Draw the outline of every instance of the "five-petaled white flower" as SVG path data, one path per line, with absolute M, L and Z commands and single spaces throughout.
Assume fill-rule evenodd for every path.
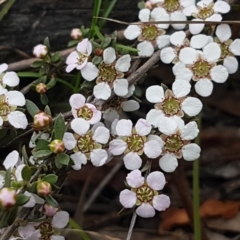
M 131 208 L 137 205 L 136 213 L 140 216 L 146 218 L 153 217 L 155 214 L 155 209 L 159 211 L 163 211 L 170 206 L 170 201 L 169 197 L 163 194 L 159 194 L 158 191 L 163 189 L 163 188 L 166 183 L 165 177 L 164 177 L 163 173 L 159 172 L 160 171 L 151 172 L 146 178 L 142 177 L 140 170 L 134 170 L 128 174 L 126 180 L 127 184 L 131 187 L 131 190 L 126 189 L 120 192 L 120 201 L 122 205 L 126 208 Z
M 116 126 L 116 133 L 120 138 L 112 140 L 109 144 L 109 151 L 114 155 L 119 155 L 124 154 L 123 160 L 126 168 L 130 170 L 134 170 L 140 168 L 142 164 L 142 160 L 140 156 L 144 153 L 149 158 L 156 158 L 161 155 L 162 149 L 162 145 L 157 140 L 153 139 L 153 135 L 149 135 L 152 129 L 151 125 L 144 119 L 139 119 L 132 130 L 133 123 L 129 120 L 121 119 L 123 120 L 119 120 Z
M 212 0 L 203 0 L 198 2 L 197 1 L 197 5 L 194 4 L 187 7 L 183 10 L 183 13 L 187 16 L 192 16 L 196 19 L 191 20 L 194 21 L 203 21 L 203 23 L 195 24 L 189 24 L 189 29 L 192 34 L 197 34 L 201 32 L 205 26 L 204 21 L 217 21 L 221 22 L 222 18 L 221 14 L 228 13 L 230 10 L 230 5 L 226 2 L 222 0 L 219 0 L 214 3 L 214 1 Z
M 98 75 L 97 67 L 91 62 L 88 62 L 89 56 L 91 55 L 92 51 L 92 45 L 90 41 L 86 38 L 87 39 L 83 39 L 80 43 L 79 42 L 76 48 L 76 51 L 73 52 L 67 57 L 66 62 L 67 65 L 66 72 L 70 72 L 74 69 L 80 70 L 83 77 L 89 81 L 91 81 L 95 79 Z
M 8 91 L 1 86 L 0 87 L 0 127 L 6 122 L 8 121 L 14 128 L 19 128 L 24 129 L 27 127 L 28 121 L 24 113 L 16 110 L 18 105 L 19 106 L 24 106 L 26 101 L 24 96 L 21 92 L 13 90 L 14 91 Z
M 12 71 L 8 72 L 5 73 L 5 72 L 8 68 L 8 65 L 5 63 L 0 65 L 0 85 L 5 88 L 5 86 L 14 87 L 18 85 L 20 80 L 17 74 L 16 73 Z
M 144 56 L 149 57 L 154 53 L 154 49 L 157 45 L 159 49 L 160 49 L 164 47 L 168 44 L 169 44 L 169 37 L 168 35 L 164 35 L 166 31 L 162 29 L 168 29 L 169 25 L 170 24 L 149 24 L 145 22 L 152 21 L 169 21 L 169 16 L 164 9 L 158 8 L 156 8 L 151 11 L 148 9 L 144 9 L 140 10 L 139 14 L 139 18 L 142 23 L 143 24 L 137 25 L 129 25 L 125 31 L 124 30 L 124 35 L 127 39 L 132 40 L 136 38 L 142 43 L 137 44 L 138 54 L 140 56 Z
M 190 82 L 177 80 L 173 83 L 172 87 L 172 91 L 168 89 L 164 94 L 164 90 L 162 86 L 155 85 L 150 87 L 146 90 L 146 97 L 149 102 L 155 103 L 155 109 L 150 110 L 146 116 L 146 120 L 155 127 L 158 127 L 160 118 L 164 116 L 170 117 L 175 116 L 183 117 L 185 112 L 189 117 L 196 116 L 200 112 L 202 108 L 202 104 L 200 100 L 194 97 L 187 97 L 187 94 L 189 94 L 191 87 Z
M 240 56 L 240 39 L 236 39 L 234 40 L 230 39 L 232 32 L 231 34 L 231 29 L 229 25 L 225 24 L 221 24 L 220 26 L 219 24 L 216 30 L 216 35 L 217 37 L 216 42 L 220 45 L 221 51 L 221 58 L 219 59 L 223 60 L 223 66 L 227 68 L 228 72 L 231 74 L 236 72 L 238 68 L 238 61 L 235 56 Z
M 74 134 L 67 132 L 64 134 L 63 141 L 66 149 L 71 150 L 73 149 L 74 153 L 70 155 L 70 156 L 74 163 L 73 169 L 77 170 L 81 169 L 81 165 L 87 163 L 87 160 L 91 160 L 92 164 L 95 166 L 101 166 L 107 162 L 108 158 L 108 154 L 106 150 L 102 149 L 102 145 L 106 144 L 108 142 L 110 135 L 109 131 L 105 126 L 94 125 L 90 131 L 90 124 L 85 120 L 81 118 L 75 118 L 71 123 L 71 127 L 74 132 Z
M 177 168 L 178 164 L 177 158 L 182 158 L 188 161 L 197 160 L 195 159 L 199 158 L 201 149 L 197 144 L 189 142 L 198 136 L 199 130 L 197 126 L 196 122 L 192 121 L 185 125 L 184 121 L 177 116 L 171 117 L 173 118 L 162 117 L 159 122 L 159 131 L 163 133 L 160 137 L 161 137 L 161 142 L 164 141 L 163 148 L 162 157 L 160 158 L 159 163 L 160 167 L 166 172 L 172 172 Z
M 91 124 L 94 124 L 100 121 L 101 117 L 101 111 L 97 110 L 95 106 L 93 104 L 87 103 L 86 102 L 86 98 L 81 94 L 73 94 L 70 98 L 70 100 L 69 101 L 72 108 L 72 114 L 74 117 L 75 118 L 82 118 L 84 119 Z
M 186 47 L 181 50 L 179 54 L 179 60 L 181 61 L 174 65 L 173 70 L 174 75 L 176 76 L 176 80 L 185 80 L 189 81 L 192 79 L 196 81 L 195 88 L 196 92 L 200 95 L 204 97 L 210 96 L 213 90 L 213 85 L 212 81 L 219 83 L 222 83 L 226 81 L 228 77 L 228 71 L 224 66 L 220 65 L 216 65 L 216 63 L 219 59 L 221 54 L 221 49 L 217 43 L 211 42 L 204 47 L 202 51 L 194 49 L 190 47 Z
M 186 33 L 183 31 L 178 31 L 173 33 L 170 37 L 170 43 L 174 46 L 170 47 L 166 47 L 161 50 L 160 54 L 160 58 L 162 62 L 167 64 L 171 63 L 176 64 L 179 60 L 179 52 L 185 47 L 189 47 L 189 46 L 196 49 L 200 49 L 207 45 L 208 43 L 213 41 L 212 37 L 205 35 L 201 34 L 192 36 L 192 37 L 189 43 L 189 41 L 186 37 Z

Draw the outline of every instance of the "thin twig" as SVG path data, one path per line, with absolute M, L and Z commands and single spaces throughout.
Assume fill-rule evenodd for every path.
M 135 224 L 137 216 L 136 211 L 133 212 L 135 213 L 133 213 L 129 229 L 126 240 L 130 240 L 132 236 L 134 225 L 135 227 Z

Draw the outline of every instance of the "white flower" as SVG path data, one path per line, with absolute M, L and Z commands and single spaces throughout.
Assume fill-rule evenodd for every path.
M 222 0 L 219 0 L 214 3 L 214 1 L 212 0 L 204 0 L 197 2 L 197 5 L 194 4 L 187 7 L 183 10 L 183 13 L 187 16 L 192 16 L 196 19 L 191 20 L 194 21 L 203 21 L 203 23 L 197 24 L 191 24 L 189 25 L 189 29 L 192 34 L 197 34 L 201 32 L 205 26 L 204 21 L 217 21 L 221 22 L 222 18 L 221 14 L 228 13 L 230 10 L 230 5 L 226 2 Z
M 162 49 L 160 53 L 160 58 L 163 63 L 167 63 L 167 64 L 171 63 L 171 62 L 175 64 L 179 61 L 179 52 L 185 47 L 189 47 L 189 46 L 196 49 L 200 49 L 202 48 L 210 42 L 212 41 L 212 38 L 209 36 L 201 34 L 193 36 L 192 37 L 190 41 L 186 38 L 186 33 L 183 31 L 178 31 L 173 33 L 170 37 L 170 43 L 174 46 L 172 47 L 167 47 Z
M 73 94 L 70 98 L 70 100 L 69 101 L 72 108 L 72 114 L 74 117 L 75 118 L 82 118 L 84 119 L 91 124 L 94 124 L 100 121 L 101 117 L 101 111 L 97 110 L 95 106 L 93 104 L 87 103 L 86 102 L 86 98 L 81 94 Z
M 186 161 L 190 161 L 195 160 L 199 158 L 201 149 L 197 144 L 189 142 L 198 136 L 199 130 L 197 126 L 196 122 L 192 121 L 185 125 L 184 121 L 180 118 L 176 116 L 172 118 L 162 117 L 159 122 L 159 131 L 164 133 L 160 136 L 164 142 L 162 156 L 159 161 L 160 168 L 167 172 L 172 172 L 177 168 L 178 164 L 177 158 L 183 157 Z
M 124 153 L 124 157 L 123 159 L 126 169 L 132 170 L 140 168 L 142 164 L 142 160 L 140 156 L 144 153 L 149 158 L 155 158 L 159 156 L 162 151 L 162 147 L 159 141 L 154 139 L 149 135 L 152 129 L 151 125 L 144 119 L 139 119 L 136 124 L 132 130 L 132 121 L 123 119 L 119 120 L 116 126 L 116 133 L 120 138 L 112 140 L 109 144 L 109 152 L 116 156 Z
M 220 65 L 216 65 L 216 63 L 219 59 L 221 54 L 221 49 L 217 43 L 211 42 L 204 47 L 202 51 L 194 49 L 190 47 L 186 47 L 181 50 L 179 54 L 180 61 L 173 68 L 173 72 L 176 77 L 176 80 L 182 80 L 189 81 L 192 79 L 197 82 L 195 85 L 195 89 L 198 94 L 204 97 L 210 96 L 213 90 L 213 85 L 212 81 L 219 83 L 223 83 L 227 80 L 228 76 L 228 71 L 224 66 Z
M 12 71 L 4 73 L 8 68 L 8 65 L 5 63 L 0 65 L 0 85 L 5 88 L 6 85 L 10 87 L 14 87 L 18 85 L 20 80 L 18 76 L 15 72 Z
M 155 214 L 155 209 L 159 211 L 163 211 L 170 206 L 170 201 L 169 197 L 163 194 L 159 194 L 158 191 L 163 189 L 166 182 L 165 178 L 162 172 L 156 171 L 149 174 L 145 180 L 141 175 L 141 171 L 137 170 L 133 170 L 128 174 L 126 179 L 127 183 L 131 188 L 131 190 L 126 189 L 120 192 L 120 196 L 119 196 L 121 204 L 126 208 L 131 208 L 135 206 L 138 206 L 136 210 L 137 215 L 146 218 L 153 217 Z
M 94 86 L 93 93 L 96 98 L 106 100 L 111 96 L 111 89 L 113 89 L 116 95 L 123 97 L 127 94 L 128 94 L 128 90 L 129 86 L 127 79 L 124 78 L 124 73 L 128 71 L 130 67 L 131 58 L 129 54 L 124 55 L 117 59 L 116 53 L 114 48 L 110 47 L 107 47 L 103 52 L 103 62 L 100 63 L 98 67 L 98 71 L 99 71 L 97 80 L 96 81 L 97 84 L 98 85 Z M 86 77 L 84 78 L 88 80 Z
M 66 72 L 70 72 L 74 69 L 80 70 L 83 77 L 89 81 L 91 81 L 95 79 L 98 75 L 98 70 L 96 66 L 91 62 L 88 62 L 88 59 L 92 52 L 92 46 L 91 42 L 87 39 L 83 39 L 80 43 L 79 42 L 76 48 L 76 51 L 73 52 L 67 57 L 66 62 L 67 65 Z M 86 77 L 87 75 L 87 79 Z
M 202 105 L 201 101 L 197 98 L 191 97 L 187 97 L 190 91 L 191 87 L 190 83 L 186 81 L 182 81 L 178 80 L 173 83 L 172 90 L 166 90 L 165 93 L 163 87 L 156 85 L 149 87 L 146 91 L 146 97 L 149 102 L 155 103 L 155 109 L 150 110 L 146 116 L 146 120 L 155 127 L 158 127 L 160 118 L 164 116 L 170 117 L 175 116 L 183 117 L 185 112 L 189 117 L 195 116 L 201 111 Z
M 149 9 L 144 9 L 140 10 L 139 14 L 139 18 L 142 23 L 141 25 L 129 25 L 125 31 L 124 30 L 124 35 L 127 39 L 132 40 L 136 38 L 142 42 L 137 45 L 137 49 L 139 50 L 138 55 L 140 56 L 144 56 L 149 57 L 153 54 L 155 46 L 156 46 L 160 49 L 164 47 L 169 44 L 169 36 L 164 35 L 165 31 L 161 28 L 167 29 L 169 26 L 169 24 L 148 24 L 144 22 L 152 21 L 153 19 L 157 21 L 169 21 L 169 16 L 165 11 L 164 9 L 153 9 L 152 13 Z
M 230 39 L 231 35 L 232 35 L 230 26 L 226 24 L 222 24 L 217 26 L 216 30 L 216 34 L 217 38 L 216 41 L 219 45 L 221 48 L 221 60 L 223 60 L 223 65 L 228 71 L 231 74 L 236 72 L 238 68 L 238 61 L 235 56 L 240 56 L 240 39 L 236 39 L 234 40 Z
M 42 44 L 39 44 L 35 46 L 33 50 L 33 55 L 37 58 L 43 58 L 47 55 L 48 51 L 47 47 L 46 46 Z
M 108 159 L 108 154 L 106 150 L 102 149 L 102 145 L 106 144 L 108 142 L 110 135 L 109 131 L 106 127 L 99 125 L 94 125 L 90 131 L 90 124 L 85 120 L 81 118 L 75 118 L 71 123 L 71 127 L 74 132 L 74 134 L 67 132 L 64 134 L 63 141 L 66 149 L 71 150 L 73 149 L 74 153 L 70 156 L 74 163 L 73 169 L 77 170 L 81 169 L 81 165 L 87 163 L 87 160 L 91 160 L 92 164 L 97 167 L 105 164 Z
M 8 91 L 1 86 L 0 87 L 0 110 L 1 108 L 0 115 L 0 127 L 6 122 L 8 121 L 14 128 L 18 128 L 25 129 L 27 126 L 28 122 L 26 117 L 25 114 L 19 111 L 16 111 L 18 105 L 19 106 L 24 106 L 26 101 L 24 96 L 21 92 L 17 91 Z

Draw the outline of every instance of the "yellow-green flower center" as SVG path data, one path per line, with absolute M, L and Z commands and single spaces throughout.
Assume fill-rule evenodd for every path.
M 89 120 L 92 118 L 93 114 L 93 112 L 88 106 L 84 105 L 83 107 L 77 110 L 77 116 L 80 118 L 82 118 L 88 121 Z
M 171 12 L 173 12 L 177 10 L 180 6 L 180 4 L 178 0 L 165 0 L 163 5 L 166 10 L 166 11 Z
M 145 184 L 140 187 L 136 189 L 137 201 L 139 205 L 142 203 L 144 203 L 151 202 L 153 198 L 155 195 L 155 191 L 148 186 L 148 185 Z
M 159 33 L 158 35 L 158 30 L 157 26 L 153 25 L 149 25 L 145 26 L 142 30 L 142 35 L 145 41 L 146 40 L 151 41 L 155 40 L 158 37 Z
M 77 60 L 78 60 L 78 64 L 81 65 L 88 60 L 88 55 L 80 52 L 78 52 L 78 56 L 79 56 Z
M 101 77 L 102 81 L 109 83 L 113 82 L 116 78 L 117 74 L 115 67 L 111 65 L 108 65 L 102 64 L 99 69 L 100 71 L 99 76 Z
M 11 112 L 11 108 L 8 104 L 6 97 L 3 93 L 1 96 L 0 94 L 0 116 L 4 119 L 2 120 L 6 120 L 7 115 Z
M 85 153 L 89 153 L 90 152 L 94 149 L 95 143 L 90 134 L 85 134 L 87 135 L 81 135 L 77 140 L 77 145 L 75 150 Z
M 231 55 L 231 51 L 229 49 L 229 45 L 225 43 L 219 43 L 219 45 L 221 49 L 221 59 L 223 59 L 230 55 Z
M 210 5 L 203 7 L 205 8 L 200 8 L 198 12 L 197 17 L 204 20 L 207 18 L 208 18 L 214 14 L 213 5 L 214 4 L 210 4 Z
M 145 141 L 143 137 L 135 133 L 134 132 L 131 136 L 127 137 L 126 142 L 128 146 L 128 148 L 129 150 L 134 152 L 138 152 L 143 149 Z
M 51 224 L 47 222 L 44 222 L 42 223 L 36 228 L 40 230 L 41 238 L 40 236 L 39 240 L 49 240 L 50 238 L 54 233 L 54 231 Z
M 174 153 L 178 151 L 182 148 L 183 144 L 183 142 L 180 136 L 176 134 L 168 136 L 166 140 L 165 141 L 165 146 L 164 146 L 166 151 Z
M 193 72 L 194 75 L 199 78 L 204 78 L 208 76 L 210 71 L 211 67 L 207 61 L 203 60 L 198 60 L 200 61 L 195 62 L 192 68 Z
M 180 101 L 178 99 L 171 97 L 167 98 L 169 99 L 164 100 L 163 104 L 162 102 L 162 107 L 165 114 L 171 116 L 177 114 L 181 108 L 180 105 Z

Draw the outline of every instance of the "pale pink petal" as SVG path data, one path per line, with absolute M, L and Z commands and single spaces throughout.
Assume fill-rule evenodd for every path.
M 159 163 L 160 168 L 166 172 L 171 172 L 175 171 L 176 167 L 177 169 L 178 163 L 177 159 L 174 155 L 170 154 L 168 154 L 164 155 L 164 156 L 160 158 Z
M 163 63 L 168 64 L 172 62 L 177 55 L 176 54 L 175 50 L 171 47 L 166 47 L 165 49 L 164 47 L 160 53 L 160 58 Z
M 117 71 L 123 72 L 127 72 L 129 69 L 131 65 L 130 62 L 131 62 L 131 58 L 129 54 L 125 54 L 127 55 L 124 55 L 117 60 L 116 63 L 115 67 Z
M 160 137 L 156 135 L 150 134 L 149 136 L 148 134 L 147 141 L 147 142 L 153 140 L 159 141 L 158 142 L 161 148 L 163 147 L 165 143 L 164 142 L 162 139 L 161 137 L 160 139 Z
M 164 112 L 163 114 L 162 110 L 154 109 L 152 109 L 147 113 L 146 118 L 147 122 L 154 126 L 154 127 L 158 127 L 159 126 L 159 122 L 161 117 L 164 116 Z
M 125 96 L 128 92 L 128 83 L 127 79 L 116 79 L 113 83 L 114 91 L 116 94 L 116 95 L 124 97 L 122 96 Z
M 116 59 L 116 56 L 115 49 L 111 47 L 106 48 L 103 52 L 103 60 L 105 64 L 109 64 L 113 63 Z
M 14 87 L 18 85 L 20 80 L 18 76 L 15 72 L 8 72 L 6 73 L 5 73 L 2 79 L 2 82 L 7 85 L 11 87 Z
M 67 150 L 71 150 L 76 146 L 77 142 L 72 133 L 66 132 L 64 134 L 63 141 L 64 145 Z
M 21 237 L 25 238 L 35 232 L 35 229 L 33 225 L 29 224 L 28 224 L 24 226 L 19 226 L 18 229 L 18 233 L 19 233 Z
M 186 37 L 186 33 L 183 31 L 177 31 L 170 36 L 170 40 L 171 44 L 172 44 L 179 47 L 182 46 Z
M 145 136 L 149 134 L 152 128 L 151 126 L 145 119 L 141 118 L 137 121 L 137 122 L 135 126 L 135 127 L 137 134 L 142 135 L 140 136 Z
M 136 193 L 133 192 L 127 189 L 126 189 L 122 191 L 121 190 L 119 198 L 120 202 L 123 206 L 125 208 L 131 208 L 136 204 L 137 198 Z
M 144 177 L 142 177 L 141 171 L 137 169 L 132 171 L 127 175 L 126 180 L 128 185 L 133 188 L 137 188 L 141 187 L 144 183 Z
M 143 150 L 147 157 L 150 158 L 154 159 L 155 158 L 159 157 L 162 152 L 162 148 L 160 143 L 156 140 L 149 140 L 151 141 L 147 141 L 144 145 L 144 146 Z
M 156 21 L 164 21 L 168 22 L 170 21 L 170 17 L 169 15 L 164 8 L 156 7 L 158 8 L 154 8 L 151 13 L 151 18 L 152 18 Z M 164 24 L 157 24 L 158 28 L 162 29 L 166 29 L 168 28 L 170 24 L 168 23 Z
M 192 121 L 188 123 L 182 128 L 184 129 L 181 129 L 181 138 L 184 140 L 192 140 L 197 137 L 197 136 L 199 132 L 199 130 L 196 122 Z
M 223 65 L 228 71 L 229 74 L 231 74 L 235 73 L 238 69 L 238 60 L 234 57 L 230 56 L 226 56 L 228 57 L 224 58 Z
M 120 136 L 130 136 L 132 132 L 132 121 L 130 120 L 122 119 L 121 121 L 120 119 L 116 127 L 116 131 L 119 137 Z
M 156 210 L 161 211 L 165 211 L 170 205 L 170 198 L 167 196 L 163 194 L 155 196 L 154 196 L 153 200 L 152 203 L 153 201 L 153 206 Z
M 81 168 L 82 163 L 84 166 L 87 162 L 87 158 L 86 158 L 85 154 L 84 154 L 80 152 L 77 152 L 71 155 L 70 156 L 70 157 L 74 163 L 74 165 L 72 165 L 72 168 L 75 170 L 80 170 Z
M 162 190 L 166 183 L 166 181 L 165 177 L 163 173 L 159 171 L 156 171 L 152 172 L 148 175 L 146 180 L 149 187 L 153 188 L 152 189 L 157 191 Z
M 106 151 L 107 150 L 101 149 L 95 149 L 91 152 L 90 156 L 92 164 L 97 167 L 104 165 L 108 159 L 108 155 Z
M 201 79 L 195 84 L 194 88 L 195 86 L 195 91 L 201 96 L 206 97 L 210 96 L 213 90 L 213 85 L 212 81 L 211 81 L 208 79 Z
M 75 118 L 77 119 L 73 119 L 71 123 L 71 127 L 75 133 L 79 134 L 77 135 L 82 135 L 86 134 L 90 127 L 90 124 L 85 120 L 81 118 Z
M 13 150 L 13 151 L 9 153 L 3 162 L 3 166 L 4 166 L 6 170 L 10 168 L 13 169 L 17 163 L 19 159 L 19 153 L 15 150 Z
M 220 14 L 215 14 L 217 13 L 214 14 L 211 16 L 205 19 L 207 21 L 212 21 L 221 22 L 222 18 L 222 15 Z
M 179 69 L 174 73 L 176 77 L 175 81 L 187 81 L 189 82 L 192 78 L 193 74 L 191 70 L 185 67 L 181 69 L 177 68 Z
M 65 237 L 58 235 L 52 235 L 50 238 L 50 240 L 65 240 Z
M 136 152 L 131 152 L 126 155 L 125 155 L 123 159 L 125 167 L 129 170 L 133 170 L 138 169 L 140 168 L 142 164 L 142 160 Z
M 204 56 L 205 57 L 207 61 L 211 62 L 215 62 L 220 58 L 221 54 L 221 49 L 217 43 L 213 42 L 212 42 L 208 44 L 203 48 L 203 52 Z
M 83 107 L 86 101 L 86 98 L 81 94 L 75 94 L 71 95 L 71 96 L 69 100 L 70 106 L 75 109 L 79 109 L 79 108 Z
M 179 58 L 182 63 L 187 64 L 193 64 L 197 59 L 198 55 L 195 49 L 194 49 L 190 47 L 186 47 L 182 49 L 179 54 Z
M 146 91 L 146 97 L 149 102 L 154 103 L 159 103 L 163 101 L 165 99 L 163 87 L 162 86 L 154 85 L 149 87 L 148 87 Z
M 148 218 L 153 217 L 155 214 L 155 209 L 148 203 L 142 203 L 136 210 L 137 215 L 141 216 L 139 217 Z
M 219 0 L 214 3 L 214 7 L 213 8 L 215 12 L 224 13 L 228 13 L 230 10 L 230 6 L 227 2 L 220 0 Z
M 150 18 L 150 10 L 146 8 L 145 9 L 141 9 L 139 12 L 139 15 L 138 16 L 141 22 L 148 22 Z
M 195 5 L 195 0 L 180 0 L 180 5 L 184 7 L 185 8 L 192 5 Z
M 202 109 L 203 104 L 202 103 L 198 98 L 191 97 L 187 97 L 182 103 L 181 106 L 182 110 L 189 116 L 192 117 L 198 115 L 199 113 Z
M 139 26 L 135 25 L 129 25 L 124 32 L 124 35 L 126 39 L 132 40 L 138 37 L 141 33 L 141 28 L 140 30 Z
M 78 65 L 74 63 L 75 64 L 71 64 L 67 65 L 66 70 L 67 74 L 68 73 L 72 71 L 76 68 L 77 68 Z
M 128 112 L 135 111 L 139 109 L 140 107 L 139 103 L 137 101 L 133 100 L 127 100 L 129 101 L 125 101 L 121 103 L 121 108 L 122 106 L 123 111 Z
M 81 69 L 81 73 L 83 78 L 88 81 L 92 81 L 98 76 L 99 72 L 98 68 L 92 63 L 90 62 L 88 62 L 85 67 Z
M 90 41 L 86 38 L 84 39 L 79 43 L 78 44 L 76 48 L 78 52 L 85 54 L 90 55 L 92 51 L 92 45 Z
M 224 66 L 220 65 L 218 65 L 214 67 L 210 70 L 210 75 L 213 81 L 217 82 L 218 83 L 223 83 L 227 80 L 228 76 L 229 75 L 227 70 Z
M 163 134 L 169 135 L 174 134 L 176 132 L 177 128 L 178 127 L 176 122 L 170 118 L 166 117 L 161 117 L 159 121 L 159 125 L 158 127 L 160 132 L 165 133 Z
M 240 39 L 235 39 L 231 44 L 229 47 L 230 50 L 234 55 L 239 56 L 240 54 Z
M 198 159 L 200 156 L 201 149 L 198 145 L 194 143 L 191 143 L 186 145 L 182 147 L 183 158 L 187 161 L 192 161 Z
M 117 156 L 120 155 L 126 150 L 127 146 L 126 142 L 122 141 L 124 140 L 119 139 L 116 139 L 112 140 L 109 144 L 109 150 L 111 154 L 112 152 L 112 154 Z
M 213 1 L 214 0 L 202 0 L 197 2 L 197 6 L 201 7 L 202 8 L 203 8 L 207 5 L 211 4 Z
M 144 41 L 140 43 L 137 46 L 138 51 L 138 55 L 144 57 L 148 57 L 152 56 L 152 55 L 154 52 L 154 48 L 152 44 L 150 44 L 152 43 L 148 41 Z
M 96 98 L 106 100 L 111 96 L 111 89 L 107 83 L 103 82 L 100 83 L 94 86 L 93 93 Z
M 94 132 L 93 137 L 92 137 L 94 141 L 95 141 L 102 144 L 106 144 L 108 142 L 110 135 L 109 129 L 107 129 L 107 128 L 103 126 L 99 126 Z
M 219 42 L 224 42 L 228 40 L 229 38 L 230 40 L 231 35 L 232 35 L 230 26 L 227 24 L 222 24 L 218 25 L 216 29 L 216 33 L 215 33 L 218 38 L 221 41 Z
M 58 212 L 53 216 L 52 223 L 51 223 L 54 228 L 58 228 L 60 229 L 66 227 L 69 221 L 69 213 L 65 211 L 60 211 Z
M 172 90 L 174 94 L 175 97 L 179 98 L 184 97 L 189 94 L 189 93 L 191 89 L 191 85 L 188 81 L 184 81 L 179 80 L 175 81 L 174 81 L 172 86 Z

